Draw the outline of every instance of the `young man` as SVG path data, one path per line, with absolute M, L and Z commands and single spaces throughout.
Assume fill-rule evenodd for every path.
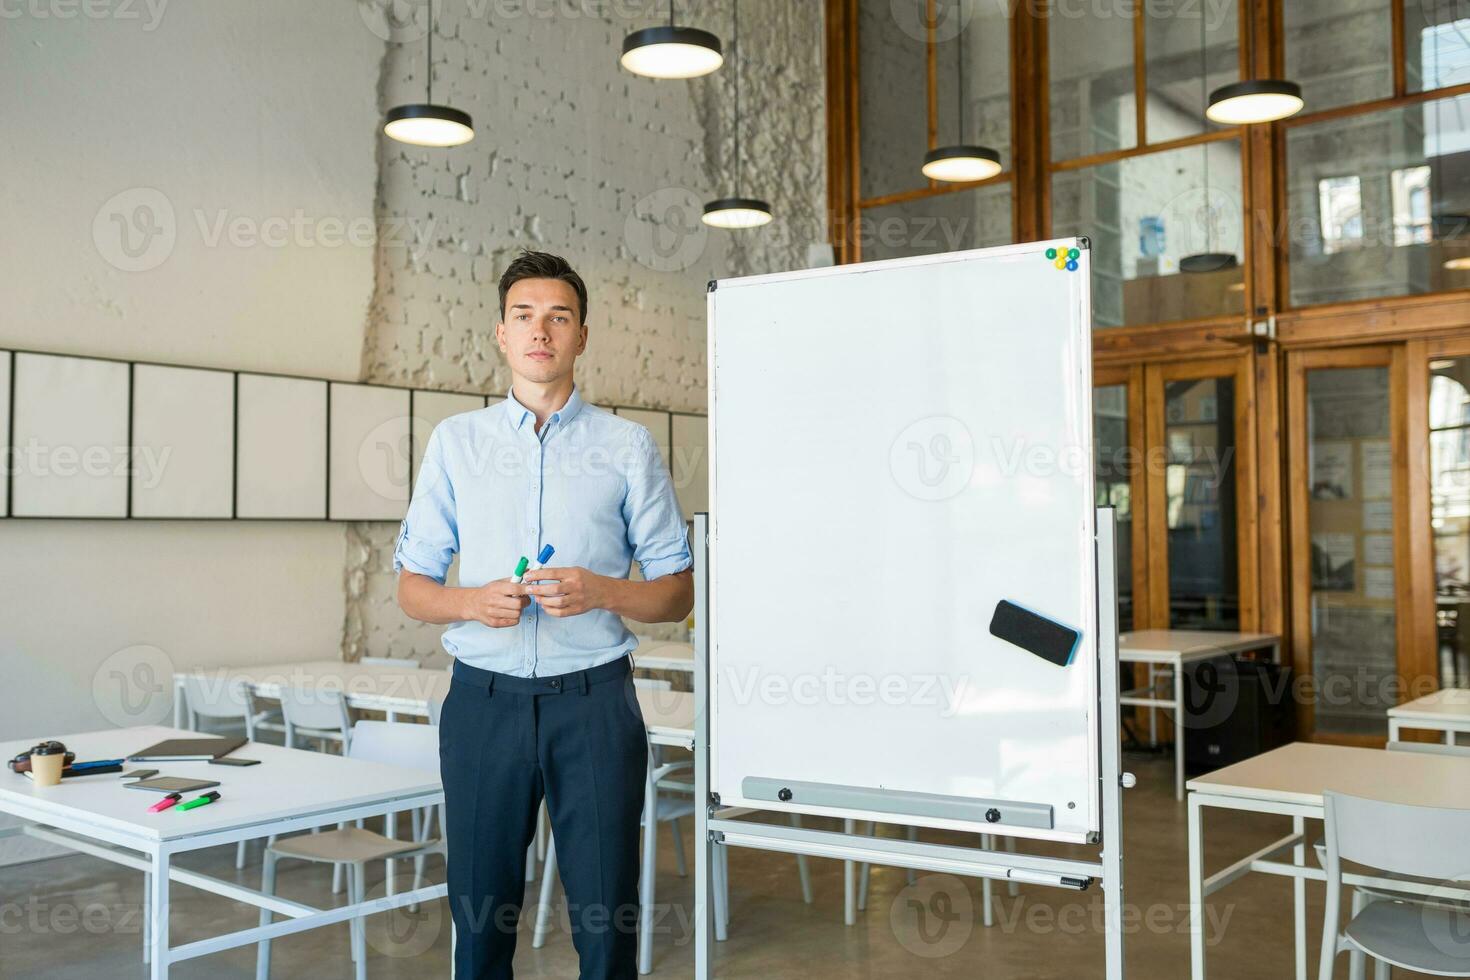
M 527 250 L 502 274 L 496 339 L 513 375 L 512 392 L 498 405 L 446 419 L 432 432 L 394 554 L 399 603 L 408 616 L 449 626 L 442 643 L 453 658 L 453 682 L 440 719 L 441 769 L 446 794 L 449 896 L 457 943 L 454 974 L 458 980 L 510 978 L 523 893 L 525 856 L 543 794 L 549 813 L 583 978 L 636 977 L 640 816 L 647 762 L 646 734 L 631 680 L 629 654 L 637 642 L 620 617 L 651 623 L 682 620 L 693 606 L 692 558 L 670 478 L 647 429 L 581 401 L 573 381 L 573 365 L 588 343 L 586 286 L 563 258 Z M 535 557 L 547 543 L 554 547 L 553 567 L 530 571 L 521 585 L 510 579 L 521 556 Z M 458 552 L 460 588 L 445 587 L 445 574 Z M 628 581 L 631 561 L 638 560 L 645 582 Z

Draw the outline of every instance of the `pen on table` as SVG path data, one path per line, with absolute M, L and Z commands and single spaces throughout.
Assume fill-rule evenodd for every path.
M 516 566 L 512 579 L 512 583 L 520 584 L 525 573 L 529 565 L 529 561 L 525 556 L 521 556 Z
M 220 798 L 220 794 L 216 791 L 211 791 L 187 802 L 178 805 L 177 809 L 181 811 L 192 809 L 206 805 Z
M 176 805 L 182 798 L 182 794 L 177 792 L 167 794 L 164 798 L 147 808 L 151 812 L 160 812 Z

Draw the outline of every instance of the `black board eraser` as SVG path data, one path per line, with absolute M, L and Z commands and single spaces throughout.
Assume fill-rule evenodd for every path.
M 996 606 L 989 628 L 991 634 L 1058 666 L 1068 666 L 1080 640 L 1080 632 L 1053 621 L 1003 599 Z

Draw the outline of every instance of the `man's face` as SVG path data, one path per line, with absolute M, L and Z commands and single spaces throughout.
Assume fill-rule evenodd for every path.
M 503 320 L 496 327 L 497 341 L 514 375 L 539 383 L 553 382 L 571 373 L 576 357 L 586 349 L 587 329 L 581 322 L 576 293 L 570 285 L 559 279 L 522 279 L 513 284 L 507 293 Z

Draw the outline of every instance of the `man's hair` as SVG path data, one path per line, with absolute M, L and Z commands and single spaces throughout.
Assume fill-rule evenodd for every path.
M 588 304 L 588 294 L 584 282 L 563 257 L 549 253 L 525 249 L 507 266 L 499 281 L 500 316 L 504 320 L 507 294 L 512 285 L 523 279 L 556 279 L 567 283 L 573 288 L 578 300 L 580 321 L 585 324 Z

